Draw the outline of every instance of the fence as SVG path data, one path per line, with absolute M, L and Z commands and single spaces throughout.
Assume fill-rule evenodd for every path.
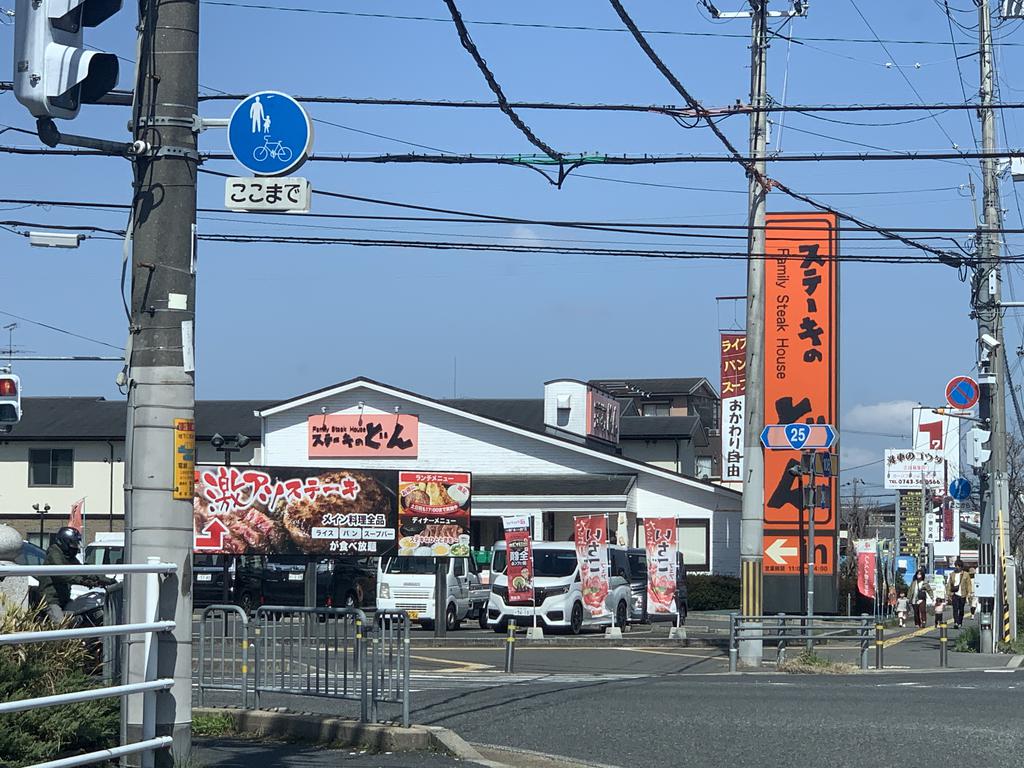
M 129 577 L 136 574 L 146 575 L 143 584 L 147 621 L 140 623 L 13 633 L 0 636 L 0 646 L 30 643 L 122 637 L 133 634 L 143 634 L 145 638 L 145 673 L 143 682 L 126 684 L 0 703 L 0 715 L 107 698 L 141 694 L 147 698 L 142 725 L 142 740 L 68 758 L 40 763 L 28 768 L 59 768 L 100 763 L 114 758 L 142 753 L 143 765 L 153 765 L 153 751 L 171 747 L 172 737 L 155 735 L 155 696 L 157 692 L 169 690 L 173 685 L 173 679 L 157 679 L 158 660 L 158 644 L 155 640 L 155 633 L 172 631 L 175 627 L 175 621 L 158 621 L 159 576 L 173 574 L 178 568 L 173 564 L 162 563 L 152 557 L 147 564 L 84 566 L 0 566 L 0 577 L 20 577 L 48 575 L 96 575 L 123 574 Z M 105 669 L 105 674 L 113 674 L 116 669 L 115 665 Z M 117 646 L 110 646 L 109 653 L 117 653 Z M 104 654 L 106 659 L 108 649 L 105 645 Z
M 748 617 L 732 614 L 730 625 L 729 654 L 730 672 L 736 672 L 738 664 L 739 643 L 744 640 L 773 641 L 777 643 L 777 663 L 781 664 L 784 660 L 790 643 L 801 643 L 809 650 L 813 650 L 814 646 L 836 639 L 851 638 L 858 640 L 860 647 L 860 665 L 862 669 L 868 669 L 868 654 L 874 622 L 872 615 L 863 614 L 858 618 L 839 616 L 788 616 L 784 614 Z M 876 665 L 881 666 L 881 646 L 876 639 Z
M 359 702 L 360 720 L 378 722 L 380 704 L 401 704 L 403 725 L 409 725 L 409 617 L 404 611 L 378 614 L 376 624 L 368 624 L 364 612 L 352 609 L 304 608 L 289 606 L 261 606 L 250 621 L 242 609 L 232 605 L 216 605 L 206 608 L 201 616 L 198 658 L 196 662 L 200 704 L 205 704 L 207 691 L 235 692 L 243 709 L 251 705 L 258 707 L 266 693 L 324 697 Z

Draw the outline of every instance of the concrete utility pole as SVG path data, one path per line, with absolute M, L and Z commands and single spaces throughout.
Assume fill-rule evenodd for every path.
M 764 425 L 764 283 L 766 243 L 766 189 L 762 183 L 767 176 L 765 159 L 767 138 L 767 112 L 763 109 L 767 104 L 767 38 L 768 0 L 750 0 L 752 11 L 750 115 L 749 151 L 757 174 L 748 177 L 749 218 L 747 276 L 746 352 L 745 358 L 746 380 L 746 424 L 744 436 L 744 471 L 740 537 L 741 559 L 741 612 L 743 616 L 760 616 L 763 611 L 763 529 L 764 511 L 763 496 L 764 458 L 760 438 Z M 759 639 L 741 641 L 739 649 L 739 662 L 745 666 L 761 667 L 762 643 Z
M 177 627 L 173 634 L 159 634 L 160 677 L 174 677 L 173 690 L 155 694 L 156 735 L 173 735 L 175 754 L 188 757 L 191 744 L 192 505 L 190 464 L 194 467 L 194 454 L 175 444 L 177 432 L 194 428 L 194 355 L 195 277 L 194 228 L 196 203 L 198 58 L 199 0 L 153 0 L 140 14 L 140 54 L 136 82 L 137 101 L 133 114 L 135 139 L 150 143 L 151 149 L 136 158 L 134 199 L 132 209 L 133 236 L 130 346 L 127 359 L 128 415 L 125 482 L 128 554 L 131 562 L 145 562 L 149 556 L 179 565 L 179 573 L 163 582 L 159 605 L 160 619 L 175 619 Z M 126 736 L 133 741 L 142 737 L 143 708 L 155 704 L 137 696 L 126 698 Z M 129 642 L 127 676 L 132 683 L 145 679 L 143 641 Z M 146 621 L 142 590 L 130 589 L 127 599 L 131 622 Z M 157 764 L 171 766 L 173 757 L 166 749 L 156 755 Z
M 1001 551 L 997 543 L 1009 541 L 1008 529 L 1000 539 L 997 522 L 1001 513 L 1004 529 L 1008 524 L 1009 500 L 1007 469 L 1005 398 L 1000 357 L 1004 352 L 1001 310 L 1000 233 L 1002 217 L 999 196 L 997 159 L 987 158 L 981 160 L 983 187 L 983 208 L 978 237 L 978 267 L 975 272 L 972 296 L 972 306 L 978 321 L 979 382 L 981 387 L 979 414 L 984 429 L 991 431 L 989 460 L 981 477 L 982 518 L 981 522 L 980 573 L 997 573 L 997 585 L 1004 570 L 1000 566 L 1005 562 L 1006 586 L 1009 597 L 1007 605 L 1003 605 L 1001 589 L 997 586 L 995 600 L 982 607 L 993 611 L 993 624 L 998 630 L 995 635 L 1001 637 L 1005 611 L 1009 611 L 1011 636 L 1015 636 L 1015 569 L 1008 551 Z M 979 0 L 980 100 L 979 117 L 981 122 L 982 152 L 997 152 L 994 100 L 994 72 L 990 7 L 988 0 Z M 982 651 L 992 651 L 983 643 L 989 638 L 983 638 Z

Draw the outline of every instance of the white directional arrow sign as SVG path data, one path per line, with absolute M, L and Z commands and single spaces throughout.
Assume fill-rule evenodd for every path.
M 765 553 L 776 565 L 784 565 L 788 564 L 790 558 L 796 558 L 800 555 L 798 546 L 784 546 L 791 540 L 787 538 L 775 538 L 765 549 Z

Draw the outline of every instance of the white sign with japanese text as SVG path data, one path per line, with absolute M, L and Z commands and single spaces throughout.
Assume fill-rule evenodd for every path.
M 312 188 L 309 180 L 301 177 L 277 178 L 265 177 L 230 177 L 225 181 L 225 207 L 230 210 L 253 212 L 279 212 L 304 213 L 309 211 L 312 192 Z
M 886 449 L 885 454 L 884 485 L 885 489 L 920 489 L 923 483 L 928 488 L 943 488 L 945 479 L 945 462 L 943 452 L 938 450 Z

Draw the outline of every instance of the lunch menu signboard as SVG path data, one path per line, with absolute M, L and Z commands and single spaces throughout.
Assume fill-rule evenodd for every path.
M 397 543 L 400 555 L 469 556 L 470 473 L 400 472 L 396 470 L 334 469 L 308 467 L 202 466 L 195 471 L 194 512 L 194 548 L 197 552 L 242 555 L 304 554 L 317 556 L 346 555 L 377 556 L 393 553 Z

